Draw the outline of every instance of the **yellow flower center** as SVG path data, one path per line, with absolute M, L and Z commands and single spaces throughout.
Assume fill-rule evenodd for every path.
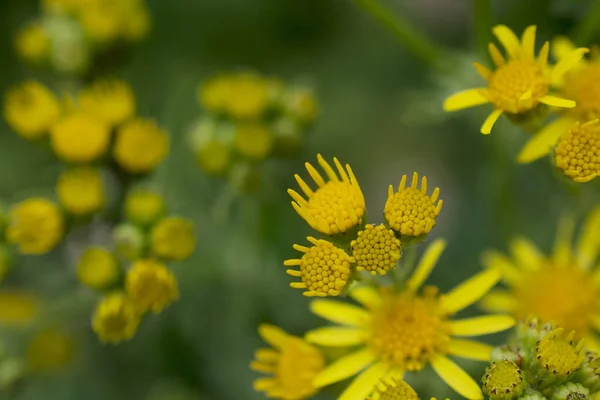
M 5 95 L 3 115 L 6 121 L 13 130 L 27 140 L 32 140 L 40 138 L 47 133 L 50 128 L 59 118 L 61 112 L 59 102 L 55 95 L 46 87 L 35 81 L 28 81 L 12 87 Z
M 380 308 L 373 311 L 371 326 L 371 332 L 368 336 L 368 345 L 380 360 L 393 363 L 396 367 L 412 371 L 421 370 L 436 354 L 446 354 L 448 350 L 450 329 L 447 320 L 447 316 L 440 308 L 437 296 L 437 288 L 431 287 L 425 287 L 422 297 L 407 291 L 394 295 L 390 293 L 384 293 L 385 298 Z
M 119 165 L 128 172 L 133 173 L 143 173 L 151 171 L 159 165 L 168 153 L 169 149 L 169 138 L 167 133 L 162 130 L 152 121 L 140 119 L 136 119 L 128 122 L 118 130 L 113 151 L 114 156 Z
M 357 265 L 356 269 L 359 271 L 367 270 L 374 275 L 378 273 L 384 275 L 390 270 L 394 268 L 401 255 L 401 245 L 400 240 L 396 238 L 394 232 L 383 225 L 367 225 L 364 230 L 358 232 L 357 239 L 351 242 L 352 254 Z
M 122 294 L 118 293 L 114 293 L 103 298 L 97 308 L 92 323 L 93 328 L 102 342 L 117 343 L 122 341 L 131 339 L 137 331 L 140 321 L 140 315 L 134 303 L 128 298 Z
M 435 199 L 415 187 L 407 187 L 402 189 L 391 196 L 389 196 L 385 206 L 384 215 L 390 227 L 397 232 L 404 236 L 420 236 L 429 233 L 435 225 L 435 220 L 441 208 L 441 200 L 436 207 Z
M 15 41 L 15 47 L 20 56 L 26 60 L 32 62 L 40 62 L 48 55 L 51 45 L 49 37 L 42 24 L 38 23 L 32 23 L 20 30 Z
M 520 60 L 512 60 L 497 69 L 490 78 L 488 85 L 488 92 L 490 97 L 490 101 L 498 108 L 510 113 L 517 113 L 527 111 L 533 108 L 538 104 L 539 98 L 547 94 L 548 90 L 548 82 L 540 65 L 532 61 Z M 526 94 L 530 92 L 529 96 Z
M 135 98 L 131 87 L 125 82 L 113 79 L 108 79 L 95 82 L 79 94 L 78 100 L 82 110 L 99 118 L 112 125 L 120 124 L 130 117 L 134 115 L 136 107 Z
M 162 263 L 152 260 L 137 260 L 127 274 L 126 283 L 127 293 L 139 311 L 143 313 L 151 310 L 155 313 L 159 313 L 167 306 L 179 297 L 178 285 L 175 277 Z
M 86 286 L 96 289 L 103 289 L 114 282 L 118 277 L 120 273 L 120 268 L 114 256 L 106 249 L 99 247 L 89 247 L 84 252 L 77 266 L 77 275 L 79 280 Z
M 394 378 L 391 378 L 391 382 L 387 382 L 382 379 L 380 386 L 376 386 L 376 390 L 379 395 L 378 400 L 416 400 L 420 399 L 412 387 L 402 380 Z
M 164 214 L 166 207 L 164 199 L 159 193 L 148 189 L 137 189 L 130 192 L 127 196 L 125 202 L 125 214 L 127 219 L 131 222 L 142 225 L 149 225 L 155 221 Z
M 577 122 L 560 140 L 556 148 L 555 154 L 557 167 L 563 170 L 565 174 L 577 182 L 587 182 L 594 178 L 600 174 L 600 126 L 596 123 L 591 122 L 581 125 Z
M 588 63 L 580 69 L 576 69 L 569 73 L 565 78 L 562 91 L 562 96 L 575 101 L 577 106 L 569 110 L 578 120 L 587 121 L 598 118 L 600 118 L 600 62 L 597 61 Z
M 313 193 L 315 194 L 309 198 L 308 203 L 307 210 L 317 222 L 317 226 L 325 224 L 329 227 L 331 234 L 343 233 L 356 225 L 350 216 L 346 207 L 346 204 L 353 208 L 358 218 L 361 219 L 365 214 L 364 201 L 362 195 L 354 186 L 349 183 L 341 181 L 338 182 L 330 181 Z
M 19 245 L 19 251 L 24 254 L 42 254 L 47 252 L 56 246 L 62 237 L 63 231 L 63 218 L 59 209 L 54 203 L 42 198 L 30 198 L 18 204 L 11 210 L 9 224 L 7 228 L 6 235 L 9 242 Z
M 229 146 L 216 140 L 212 140 L 196 151 L 196 161 L 205 172 L 210 175 L 220 175 L 227 171 L 228 168 L 232 162 L 232 154 Z
M 505 398 L 509 399 L 517 397 L 521 395 L 523 391 L 523 387 L 527 384 L 523 382 L 522 372 L 519 368 L 513 361 L 503 360 L 505 361 L 496 362 L 492 363 L 486 370 L 483 380 L 483 391 L 489 396 L 496 398 Z
M 561 338 L 562 328 L 558 328 L 538 342 L 535 352 L 535 357 L 538 363 L 553 374 L 565 377 L 578 368 L 583 360 L 582 345 L 581 341 L 577 346 L 573 341 L 574 331 L 564 339 Z
M 151 234 L 151 249 L 153 254 L 158 257 L 169 260 L 183 260 L 189 257 L 194 251 L 196 244 L 196 240 L 193 223 L 183 218 L 175 217 L 167 217 L 158 222 L 152 229 Z
M 75 215 L 84 215 L 93 213 L 101 209 L 105 201 L 105 197 L 103 183 L 99 171 L 92 167 L 80 167 L 63 172 L 59 178 L 57 186 L 57 195 L 63 207 L 69 212 Z
M 52 148 L 59 158 L 69 162 L 80 163 L 85 163 L 93 161 L 101 157 L 107 150 L 110 144 L 111 136 L 110 128 L 105 122 L 90 115 L 79 112 L 75 112 L 65 116 L 59 121 L 53 125 L 50 132 Z

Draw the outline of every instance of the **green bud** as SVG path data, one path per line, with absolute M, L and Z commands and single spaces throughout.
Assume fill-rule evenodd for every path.
M 289 118 L 283 117 L 273 122 L 272 129 L 274 136 L 275 143 L 274 144 L 273 154 L 280 157 L 288 157 L 297 154 L 301 149 L 304 141 L 302 133 L 297 123 Z
M 584 400 L 588 399 L 590 393 L 588 389 L 578 383 L 568 382 L 555 390 L 552 396 L 552 400 Z
M 15 358 L 10 358 L 0 361 L 0 389 L 7 389 L 15 384 L 24 377 L 26 370 L 25 364 L 22 360 Z
M 535 390 L 531 388 L 527 388 L 524 393 L 518 400 L 546 400 L 546 397 L 536 390 Z
M 143 254 L 146 243 L 146 236 L 142 230 L 136 226 L 128 223 L 117 225 L 113 232 L 113 240 L 116 254 L 121 257 L 127 260 L 134 260 L 140 258 Z
M 491 399 L 496 399 L 507 400 L 516 398 L 521 396 L 524 390 L 527 386 L 527 382 L 524 381 L 521 370 L 515 362 L 511 361 L 506 360 L 495 362 L 486 368 L 486 373 L 482 379 L 483 387 L 483 392 L 488 395 Z
M 592 392 L 600 391 L 600 354 L 592 351 L 587 351 L 584 356 L 583 362 L 573 378 L 574 382 L 580 383 Z
M 505 113 L 506 115 L 513 124 L 517 125 L 527 132 L 535 133 L 541 128 L 545 121 L 551 109 L 546 105 L 544 104 L 540 104 L 532 109 L 526 112 L 517 114 Z
M 549 323 L 543 323 L 535 317 L 530 317 L 521 321 L 520 321 L 516 328 L 516 339 L 519 347 L 525 350 L 533 348 L 537 342 L 555 329 L 556 329 L 556 325 Z
M 511 361 L 515 363 L 520 366 L 522 365 L 523 357 L 522 351 L 518 348 L 513 346 L 505 345 L 500 346 L 496 347 L 492 350 L 491 357 L 490 361 L 495 362 L 506 360 Z

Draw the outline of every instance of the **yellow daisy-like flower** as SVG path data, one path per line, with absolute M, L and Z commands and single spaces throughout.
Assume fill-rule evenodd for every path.
M 175 277 L 164 264 L 155 260 L 147 259 L 143 259 L 135 262 L 127 274 L 125 284 L 128 295 L 135 304 L 138 310 L 142 313 L 150 311 L 157 314 L 179 297 L 177 281 Z
M 421 189 L 418 188 L 419 179 L 416 171 L 412 178 L 411 186 L 406 188 L 407 176 L 404 174 L 399 185 L 398 190 L 395 194 L 390 184 L 388 191 L 388 199 L 385 205 L 384 211 L 384 215 L 390 227 L 403 236 L 407 236 L 414 237 L 428 234 L 435 225 L 435 221 L 441 210 L 443 203 L 442 199 L 438 201 L 439 193 L 439 188 L 436 187 L 431 197 L 427 194 L 427 178 L 422 176 Z
M 8 225 L 6 231 L 6 236 L 8 241 L 18 246 L 20 252 L 24 254 L 43 254 L 53 249 L 61 240 L 63 233 L 63 217 L 58 207 L 50 201 L 42 198 L 30 198 L 15 205 L 10 212 Z
M 19 31 L 15 41 L 15 48 L 20 57 L 29 62 L 38 63 L 46 59 L 50 51 L 50 40 L 45 29 L 41 23 L 37 22 L 27 25 Z
M 136 333 L 141 320 L 141 317 L 134 302 L 121 293 L 113 293 L 104 297 L 98 305 L 92 321 L 92 327 L 102 342 L 115 344 L 123 341 L 130 340 Z
M 178 217 L 165 217 L 152 227 L 150 242 L 152 254 L 159 258 L 170 260 L 184 260 L 191 256 L 195 248 L 196 240 L 193 223 L 186 219 Z
M 137 118 L 126 123 L 118 130 L 114 149 L 113 153 L 116 160 L 122 168 L 131 173 L 146 173 L 151 171 L 159 165 L 168 153 L 169 149 L 169 139 L 168 134 L 159 128 L 155 122 Z
M 494 110 L 488 117 L 481 128 L 481 133 L 489 134 L 493 126 L 503 112 L 514 115 L 529 112 L 541 104 L 557 107 L 570 108 L 576 106 L 574 101 L 555 96 L 550 94 L 550 84 L 559 79 L 581 59 L 588 49 L 584 48 L 576 49 L 552 68 L 548 67 L 549 42 L 545 42 L 536 60 L 535 53 L 535 42 L 536 26 L 528 26 L 522 35 L 521 41 L 508 26 L 500 25 L 493 28 L 494 34 L 506 50 L 507 58 L 503 57 L 499 50 L 493 43 L 489 43 L 489 51 L 496 66 L 496 70 L 491 70 L 479 63 L 474 64 L 477 71 L 488 83 L 487 88 L 480 88 L 470 89 L 454 94 L 444 102 L 444 111 L 454 111 L 487 103 L 492 103 Z
M 57 329 L 47 329 L 36 334 L 29 342 L 27 348 L 27 363 L 30 369 L 34 371 L 52 371 L 66 366 L 72 361 L 73 355 L 73 341 L 67 333 Z
M 231 77 L 231 93 L 227 100 L 227 111 L 233 118 L 240 119 L 250 119 L 260 117 L 268 108 L 270 99 L 269 86 L 267 81 L 258 75 L 250 73 L 241 73 Z
M 163 216 L 166 210 L 165 200 L 158 192 L 148 189 L 139 188 L 141 189 L 134 189 L 127 194 L 125 201 L 125 214 L 127 219 L 135 224 L 144 225 L 150 225 Z
M 571 178 L 576 182 L 588 182 L 600 174 L 600 130 L 599 119 L 594 120 L 583 124 L 576 122 L 558 142 L 555 153 L 556 166 L 563 170 L 564 174 Z
M 304 295 L 309 297 L 316 296 L 322 297 L 329 296 L 337 296 L 346 285 L 350 279 L 352 258 L 341 249 L 335 246 L 331 243 L 325 240 L 308 237 L 307 240 L 314 246 L 308 247 L 302 246 L 295 244 L 294 249 L 303 253 L 303 256 L 299 259 L 291 259 L 284 262 L 285 267 L 297 266 L 300 270 L 288 269 L 287 273 L 292 276 L 301 278 L 302 282 L 293 282 L 289 285 L 294 288 L 305 289 Z
M 121 272 L 120 267 L 114 255 L 104 248 L 94 246 L 86 249 L 80 259 L 77 266 L 77 277 L 81 283 L 91 288 L 99 290 L 105 289 L 117 280 Z
M 270 153 L 274 144 L 274 138 L 273 134 L 268 127 L 262 124 L 250 123 L 244 123 L 237 126 L 235 130 L 234 144 L 237 151 L 243 156 L 253 160 L 264 160 Z
M 0 291 L 0 326 L 29 326 L 39 314 L 40 310 L 40 304 L 37 298 L 31 294 L 15 291 Z
M 259 349 L 255 354 L 255 360 L 251 364 L 251 368 L 259 372 L 269 374 L 273 376 L 258 379 L 254 381 L 254 387 L 256 391 L 265 392 L 266 396 L 270 398 L 289 400 L 309 399 L 319 391 L 313 384 L 313 379 L 322 369 L 325 363 L 324 357 L 319 350 L 300 338 L 289 334 L 277 327 L 271 325 L 263 324 L 259 326 L 259 334 L 266 342 L 273 346 L 273 350 L 269 348 Z
M 51 144 L 54 151 L 57 156 L 65 161 L 76 163 L 88 163 L 96 160 L 105 154 L 110 144 L 111 134 L 109 125 L 103 121 L 91 115 L 76 111 L 65 116 L 52 126 L 50 133 L 51 137 Z
M 50 128 L 58 119 L 61 113 L 59 101 L 49 88 L 36 81 L 28 81 L 23 83 L 19 84 L 8 90 L 4 98 L 3 116 L 10 127 L 18 134 L 24 138 L 30 140 L 38 139 L 46 134 Z
M 401 379 L 395 377 L 391 377 L 387 380 L 381 379 L 379 383 L 375 385 L 375 393 L 367 400 L 420 400 L 417 394 L 411 386 Z
M 96 168 L 90 167 L 78 167 L 64 171 L 60 176 L 57 185 L 57 195 L 62 206 L 70 213 L 78 216 L 91 214 L 100 210 L 103 206 L 105 202 L 105 195 L 103 182 L 99 172 Z
M 344 233 L 360 224 L 365 213 L 366 207 L 364 197 L 357 180 L 350 166 L 346 163 L 346 170 L 335 157 L 334 162 L 340 177 L 336 173 L 328 162 L 319 154 L 317 158 L 320 165 L 326 173 L 327 182 L 309 162 L 305 164 L 307 170 L 318 187 L 314 192 L 297 173 L 295 178 L 308 201 L 294 190 L 288 188 L 288 192 L 293 199 L 292 205 L 299 215 L 314 229 L 324 234 L 330 235 Z
M 80 92 L 78 98 L 78 102 L 82 110 L 103 120 L 110 125 L 117 125 L 122 123 L 135 114 L 136 106 L 136 100 L 132 89 L 126 82 L 115 79 L 103 79 L 95 82 Z
M 510 328 L 516 323 L 512 317 L 505 315 L 495 315 L 454 320 L 449 317 L 474 303 L 487 293 L 502 278 L 499 271 L 490 269 L 471 278 L 446 294 L 438 296 L 437 288 L 429 286 L 419 293 L 420 288 L 441 255 L 445 245 L 444 240 L 436 240 L 428 248 L 402 292 L 395 292 L 390 288 L 375 289 L 367 286 L 359 286 L 350 290 L 349 295 L 365 308 L 328 299 L 314 300 L 311 304 L 311 310 L 317 315 L 344 326 L 321 328 L 308 332 L 306 338 L 309 342 L 324 346 L 360 346 L 357 350 L 335 361 L 324 369 L 315 379 L 315 386 L 320 387 L 344 380 L 362 371 L 340 396 L 339 400 L 363 400 L 381 378 L 402 378 L 404 371 L 420 371 L 429 363 L 440 377 L 459 394 L 468 399 L 482 399 L 482 394 L 478 384 L 456 364 L 449 359 L 448 355 L 484 361 L 490 360 L 492 346 L 462 338 L 494 333 Z
M 552 256 L 546 256 L 528 239 L 521 237 L 515 238 L 510 245 L 512 259 L 494 251 L 489 251 L 482 256 L 485 267 L 502 270 L 508 290 L 496 290 L 489 293 L 482 301 L 482 305 L 486 310 L 511 313 L 519 320 L 534 314 L 543 321 L 554 322 L 569 332 L 574 330 L 580 337 L 586 338 L 586 345 L 597 351 L 600 347 L 600 343 L 596 337 L 600 315 L 600 304 L 597 299 L 600 294 L 600 270 L 593 268 L 600 250 L 598 235 L 600 231 L 600 207 L 597 207 L 588 217 L 576 246 L 572 247 L 573 221 L 565 218 L 559 226 L 554 252 Z
M 392 230 L 382 225 L 367 225 L 364 230 L 358 232 L 357 239 L 351 242 L 352 254 L 358 271 L 368 271 L 373 275 L 379 274 L 384 275 L 389 271 L 395 267 L 397 262 L 401 256 L 401 243 Z

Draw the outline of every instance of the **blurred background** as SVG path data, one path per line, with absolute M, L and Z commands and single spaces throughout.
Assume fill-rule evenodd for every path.
M 114 346 L 100 344 L 90 328 L 90 305 L 77 300 L 78 286 L 66 245 L 40 257 L 24 257 L 1 287 L 31 290 L 45 302 L 60 302 L 64 325 L 73 338 L 74 359 L 65 369 L 28 377 L 3 398 L 25 400 L 115 399 L 161 399 L 250 400 L 264 398 L 251 387 L 258 374 L 248 369 L 254 350 L 263 345 L 255 330 L 263 322 L 273 323 L 298 336 L 324 322 L 309 313 L 308 300 L 290 286 L 282 262 L 293 255 L 292 243 L 301 243 L 311 231 L 290 206 L 286 188 L 295 186 L 293 173 L 304 174 L 304 161 L 315 162 L 317 152 L 350 163 L 365 194 L 370 222 L 380 223 L 388 185 L 415 171 L 427 176 L 432 187 L 440 186 L 444 207 L 430 238 L 445 237 L 449 244 L 430 280 L 444 292 L 480 269 L 479 256 L 489 246 L 504 250 L 508 239 L 517 233 L 531 237 L 543 250 L 550 250 L 558 217 L 567 211 L 581 217 L 597 202 L 593 185 L 575 187 L 556 174 L 547 159 L 524 167 L 513 160 L 528 136 L 502 119 L 489 137 L 477 133 L 487 110 L 471 110 L 445 116 L 441 101 L 455 90 L 481 83 L 470 62 L 487 60 L 474 39 L 471 0 L 394 0 L 383 3 L 449 51 L 453 61 L 449 71 L 439 72 L 416 59 L 392 35 L 349 0 L 149 0 L 153 28 L 147 39 L 135 48 L 130 58 L 115 74 L 132 84 L 138 100 L 139 114 L 155 118 L 171 134 L 172 152 L 151 179 L 165 194 L 170 210 L 194 220 L 199 240 L 193 257 L 172 266 L 180 283 L 181 299 L 162 313 L 145 320 L 134 340 Z M 195 162 L 184 133 L 201 112 L 196 100 L 197 85 L 217 72 L 248 68 L 273 77 L 307 82 L 315 87 L 321 112 L 297 159 L 269 164 L 259 192 L 234 198 L 225 218 L 215 218 L 215 208 L 222 199 L 223 183 L 205 176 Z M 10 204 L 31 195 L 54 196 L 54 186 L 61 166 L 51 153 L 20 138 L 2 121 L 0 125 L 0 198 Z M 529 24 L 538 24 L 538 45 L 558 34 L 568 33 L 594 2 L 582 0 L 492 0 L 493 24 L 504 23 L 519 33 Z M 55 87 L 60 77 L 23 66 L 14 53 L 14 36 L 21 25 L 39 12 L 37 0 L 3 0 L 0 4 L 0 91 L 4 92 L 14 83 L 33 77 Z M 428 370 L 423 374 L 406 378 L 423 398 L 454 395 Z M 475 376 L 481 376 L 484 363 L 460 363 Z M 318 395 L 319 400 L 335 398 L 335 387 Z M 9 338 L 20 335 L 18 331 L 2 329 Z

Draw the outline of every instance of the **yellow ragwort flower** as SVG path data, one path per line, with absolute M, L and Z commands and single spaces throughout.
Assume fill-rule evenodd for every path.
M 269 106 L 270 99 L 269 86 L 267 81 L 263 78 L 253 73 L 243 72 L 230 77 L 231 93 L 227 99 L 226 106 L 227 111 L 233 118 L 240 119 L 248 119 L 257 118 L 264 114 Z
M 596 119 L 589 122 L 582 124 L 575 122 L 573 126 L 562 136 L 557 145 L 555 153 L 556 166 L 563 170 L 564 174 L 572 179 L 576 182 L 588 182 L 600 174 L 600 129 L 599 120 Z
M 91 115 L 76 111 L 61 118 L 57 123 L 53 125 L 50 132 L 52 148 L 57 156 L 64 161 L 76 163 L 86 163 L 94 161 L 103 156 L 108 149 L 111 137 L 110 126 L 103 121 Z
M 454 111 L 487 103 L 492 103 L 494 110 L 488 117 L 481 128 L 481 133 L 489 134 L 493 126 L 503 112 L 514 115 L 527 113 L 541 104 L 557 107 L 570 108 L 576 106 L 574 101 L 555 96 L 550 94 L 550 84 L 559 79 L 581 59 L 589 50 L 585 48 L 575 49 L 566 57 L 561 60 L 552 68 L 548 67 L 549 42 L 545 42 L 536 60 L 535 53 L 535 44 L 536 26 L 532 25 L 526 28 L 520 41 L 511 29 L 503 25 L 493 27 L 493 32 L 505 49 L 507 54 L 507 60 L 493 43 L 489 43 L 489 51 L 496 67 L 493 71 L 478 62 L 474 64 L 477 71 L 487 82 L 487 88 L 481 88 L 469 89 L 455 94 L 444 101 L 444 111 Z
M 327 161 L 319 153 L 317 157 L 320 165 L 326 173 L 327 182 L 309 162 L 305 163 L 308 172 L 318 187 L 314 192 L 297 173 L 295 178 L 308 201 L 294 190 L 288 188 L 288 192 L 293 199 L 292 205 L 299 215 L 314 229 L 322 233 L 330 235 L 344 233 L 361 223 L 366 210 L 364 196 L 350 166 L 346 163 L 346 170 L 335 157 L 334 162 L 340 177 L 336 173 Z
M 87 248 L 83 253 L 77 265 L 77 276 L 80 282 L 86 286 L 98 290 L 104 289 L 115 283 L 120 275 L 121 271 L 120 267 L 114 255 L 104 248 L 95 246 Z
M 37 372 L 42 371 L 53 371 L 67 366 L 73 360 L 73 341 L 67 333 L 61 330 L 55 329 L 47 329 L 35 334 L 29 342 L 27 346 L 27 364 L 30 369 Z
M 328 296 L 337 296 L 346 285 L 350 279 L 352 258 L 341 249 L 335 246 L 331 243 L 325 240 L 308 237 L 307 240 L 314 246 L 308 247 L 295 244 L 294 249 L 303 253 L 301 259 L 291 259 L 284 262 L 285 267 L 297 266 L 300 270 L 288 269 L 287 273 L 292 276 L 301 278 L 302 282 L 293 282 L 289 285 L 294 288 L 305 289 L 303 294 L 310 297 L 315 296 L 323 297 Z
M 10 212 L 8 225 L 6 231 L 6 237 L 9 242 L 17 245 L 19 250 L 23 254 L 43 254 L 53 249 L 61 240 L 63 233 L 63 217 L 58 207 L 50 201 L 42 198 L 30 198 L 15 205 Z
M 37 298 L 31 294 L 22 292 L 5 290 L 0 292 L 0 326 L 29 326 L 39 314 L 40 310 L 40 304 Z
M 134 262 L 131 268 L 127 273 L 125 286 L 129 297 L 141 314 L 150 311 L 157 314 L 161 312 L 165 307 L 169 305 L 179 297 L 178 285 L 175 277 L 164 264 L 158 261 L 149 259 L 142 259 Z
M 563 328 L 557 328 L 540 340 L 536 345 L 534 352 L 534 358 L 538 368 L 543 368 L 554 377 L 558 377 L 565 378 L 578 369 L 584 359 L 583 344 L 582 340 L 577 343 L 574 340 L 575 332 L 573 331 L 564 338 L 562 336 Z
M 232 163 L 232 152 L 230 146 L 227 144 L 217 140 L 211 140 L 195 151 L 196 152 L 195 157 L 196 161 L 203 171 L 210 175 L 220 175 L 226 172 Z
M 367 400 L 419 400 L 419 397 L 412 387 L 400 378 L 391 376 L 387 379 L 381 379 L 379 383 L 374 386 L 375 393 Z
M 9 89 L 4 98 L 3 116 L 11 129 L 24 138 L 30 140 L 38 139 L 47 133 L 52 125 L 57 121 L 61 113 L 59 101 L 49 88 L 36 81 L 27 81 Z
M 15 40 L 15 47 L 17 52 L 21 58 L 29 62 L 35 63 L 39 63 L 48 57 L 50 50 L 50 40 L 42 24 L 38 22 L 34 22 L 27 25 L 20 30 Z
M 262 160 L 269 156 L 274 144 L 274 138 L 273 134 L 265 124 L 251 123 L 243 123 L 237 125 L 235 129 L 234 144 L 236 149 L 239 154 L 252 160 Z
M 104 186 L 99 171 L 93 167 L 82 166 L 66 170 L 59 177 L 56 190 L 60 202 L 64 209 L 71 214 L 79 216 L 92 214 L 98 211 L 104 206 L 105 200 L 105 195 Z
M 86 35 L 91 41 L 99 43 L 109 43 L 114 41 L 119 37 L 122 19 L 115 6 L 102 1 L 97 1 L 80 10 L 79 18 L 82 27 Z
M 406 188 L 407 176 L 403 175 L 399 185 L 398 190 L 395 194 L 391 184 L 388 189 L 388 198 L 384 210 L 384 215 L 390 227 L 403 236 L 407 236 L 414 237 L 428 234 L 435 225 L 436 219 L 440 212 L 442 207 L 443 201 L 438 199 L 439 195 L 439 188 L 436 187 L 431 197 L 427 194 L 427 178 L 422 176 L 421 189 L 418 188 L 419 179 L 416 171 L 412 178 L 411 186 Z
M 251 368 L 259 372 L 273 375 L 268 377 L 260 378 L 254 381 L 254 387 L 256 391 L 265 392 L 266 397 L 278 399 L 289 400 L 309 399 L 319 391 L 313 386 L 313 379 L 322 369 L 325 363 L 324 357 L 319 350 L 300 338 L 289 334 L 274 325 L 262 324 L 259 328 L 259 335 L 274 348 L 258 349 L 255 354 L 255 360 L 251 364 Z
M 199 104 L 209 111 L 216 113 L 224 113 L 226 110 L 228 105 L 228 101 L 231 97 L 233 92 L 233 84 L 231 76 L 223 74 L 224 75 L 218 75 L 213 77 L 199 87 L 197 95 Z
M 392 230 L 383 225 L 374 225 L 368 224 L 364 230 L 358 232 L 357 238 L 351 242 L 352 254 L 358 271 L 368 271 L 373 275 L 379 274 L 384 275 L 389 271 L 395 267 L 397 262 L 401 256 L 401 243 Z
M 486 395 L 494 398 L 510 400 L 521 396 L 524 390 L 527 386 L 527 382 L 524 380 L 522 370 L 513 361 L 503 360 L 504 361 L 494 362 L 488 367 L 482 380 L 483 386 L 483 391 Z
M 164 197 L 157 192 L 150 189 L 142 188 L 134 189 L 127 194 L 125 201 L 125 216 L 130 222 L 141 225 L 150 225 L 164 215 L 166 208 Z
M 114 126 L 122 123 L 135 114 L 136 108 L 136 100 L 132 89 L 126 82 L 116 79 L 106 79 L 97 81 L 80 91 L 78 98 L 78 103 L 82 110 L 87 113 L 105 121 L 107 123 Z
M 138 118 L 125 123 L 118 131 L 117 134 L 113 154 L 116 160 L 121 167 L 128 172 L 133 173 L 146 173 L 151 171 L 159 165 L 168 153 L 169 149 L 169 139 L 168 134 L 159 128 L 155 122 Z
M 559 226 L 554 252 L 552 256 L 546 256 L 528 239 L 521 237 L 515 238 L 510 245 L 511 259 L 495 251 L 489 251 L 484 254 L 482 260 L 485 267 L 502 270 L 508 290 L 497 290 L 490 292 L 481 302 L 485 310 L 510 313 L 518 319 L 523 319 L 534 314 L 543 321 L 554 322 L 569 332 L 574 330 L 578 336 L 586 338 L 586 346 L 596 351 L 600 350 L 600 343 L 597 338 L 597 322 L 600 318 L 600 304 L 598 300 L 600 289 L 599 270 L 593 268 L 600 250 L 600 242 L 597 237 L 600 230 L 600 207 L 596 207 L 586 220 L 577 245 L 572 247 L 572 237 L 575 223 L 570 219 L 564 219 Z
M 134 303 L 127 297 L 124 294 L 116 292 L 108 295 L 103 298 L 98 305 L 92 320 L 92 326 L 99 338 L 101 342 L 114 344 L 131 339 L 136 333 L 141 320 L 141 317 Z
M 190 257 L 195 249 L 196 240 L 193 223 L 189 220 L 178 217 L 166 217 L 161 220 L 152 227 L 150 241 L 151 251 L 153 255 L 161 259 L 182 261 Z
M 430 273 L 445 247 L 444 240 L 436 240 L 427 249 L 411 277 L 407 280 L 405 288 L 396 293 L 390 288 L 375 289 L 369 286 L 357 286 L 350 289 L 349 295 L 364 307 L 327 299 L 314 300 L 311 304 L 311 309 L 314 313 L 344 327 L 324 327 L 309 332 L 306 336 L 307 341 L 322 346 L 358 346 L 357 350 L 335 361 L 324 369 L 315 379 L 314 383 L 318 388 L 344 380 L 362 371 L 340 396 L 339 400 L 364 400 L 379 380 L 390 375 L 401 379 L 404 371 L 419 371 L 429 364 L 446 383 L 462 396 L 468 399 L 482 399 L 482 394 L 478 384 L 464 371 L 447 356 L 451 355 L 487 362 L 490 358 L 492 347 L 486 344 L 460 338 L 494 333 L 510 328 L 516 322 L 512 317 L 505 315 L 494 315 L 455 320 L 449 317 L 474 303 L 487 293 L 501 278 L 500 272 L 492 269 L 483 272 L 464 282 L 446 294 L 438 296 L 438 289 L 427 285 L 420 294 L 419 289 Z

